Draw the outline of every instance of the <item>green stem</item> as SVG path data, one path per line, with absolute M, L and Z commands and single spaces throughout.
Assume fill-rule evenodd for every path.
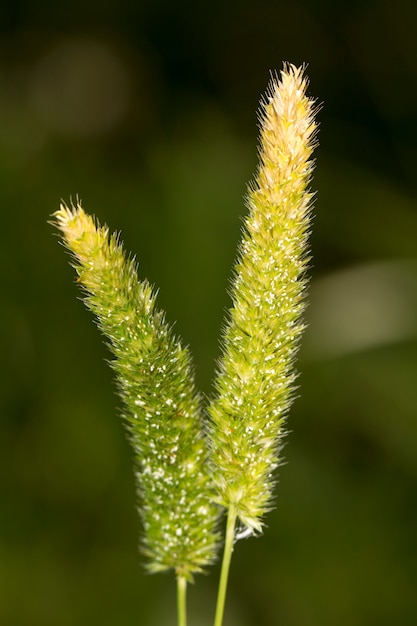
M 236 519 L 237 519 L 235 506 L 231 505 L 228 511 L 225 542 L 218 592 L 215 618 L 214 622 L 214 626 L 222 626 L 229 571 L 235 536 L 235 531 Z
M 178 621 L 178 626 L 187 626 L 187 620 L 186 599 L 187 581 L 185 577 L 178 575 L 177 578 L 177 599 Z

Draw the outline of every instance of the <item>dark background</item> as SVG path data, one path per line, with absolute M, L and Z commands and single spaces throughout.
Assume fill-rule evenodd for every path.
M 148 0 L 118 0 L 58 2 L 9 0 L 0 5 L 0 241 L 2 350 L 0 412 L 0 623 L 5 626 L 172 626 L 175 622 L 174 576 L 145 576 L 137 548 L 140 526 L 136 513 L 130 451 L 120 423 L 106 348 L 82 304 L 67 257 L 47 221 L 61 199 L 82 198 L 85 209 L 121 232 L 126 247 L 137 255 L 141 273 L 160 288 L 159 302 L 194 353 L 199 387 L 209 395 L 223 314 L 228 302 L 226 291 L 240 231 L 246 185 L 256 168 L 257 108 L 272 69 L 281 69 L 283 61 L 308 64 L 310 91 L 323 105 L 314 189 L 318 191 L 312 240 L 311 297 L 307 318 L 309 325 L 300 356 L 300 396 L 292 409 L 275 510 L 269 516 L 264 537 L 239 542 L 233 558 L 225 626 L 410 626 L 417 623 L 417 176 L 417 6 L 414 0 L 337 2 L 328 0 L 211 2 Z M 212 623 L 218 567 L 190 589 L 190 626 L 207 626 Z

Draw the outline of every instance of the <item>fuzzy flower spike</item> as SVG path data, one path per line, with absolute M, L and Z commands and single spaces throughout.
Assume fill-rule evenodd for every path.
M 149 571 L 162 571 L 173 567 L 182 586 L 213 559 L 217 537 L 215 531 L 217 512 L 210 500 L 211 485 L 207 470 L 207 456 L 206 445 L 201 433 L 200 402 L 195 390 L 188 350 L 182 347 L 165 322 L 163 313 L 156 308 L 155 297 L 149 284 L 138 280 L 136 266 L 133 260 L 126 257 L 116 235 L 109 236 L 108 228 L 99 226 L 79 205 L 70 209 L 63 205 L 55 215 L 55 224 L 62 233 L 64 242 L 73 255 L 78 280 L 84 288 L 86 305 L 96 316 L 99 327 L 108 340 L 114 359 L 112 363 L 123 403 L 124 416 L 135 456 L 137 482 L 145 534 L 143 548 L 148 557 Z
M 272 78 L 265 100 L 261 102 L 260 121 L 260 163 L 256 178 L 248 193 L 249 216 L 247 216 L 232 288 L 232 306 L 224 336 L 224 347 L 216 382 L 216 395 L 209 408 L 211 419 L 210 431 L 212 472 L 217 491 L 217 502 L 229 510 L 229 534 L 237 521 L 242 528 L 237 537 L 261 531 L 264 514 L 271 508 L 272 490 L 274 483 L 273 472 L 279 463 L 285 421 L 292 399 L 295 378 L 294 361 L 303 327 L 301 317 L 304 307 L 305 276 L 308 259 L 307 239 L 309 234 L 312 197 L 309 186 L 313 164 L 311 157 L 316 141 L 315 103 L 306 94 L 307 81 L 302 69 L 286 64 L 279 78 Z

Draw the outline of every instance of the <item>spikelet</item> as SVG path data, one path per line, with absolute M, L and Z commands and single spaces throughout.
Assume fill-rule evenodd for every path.
M 215 529 L 218 512 L 210 500 L 211 485 L 207 470 L 207 451 L 201 428 L 200 399 L 195 390 L 189 353 L 172 333 L 165 321 L 163 313 L 157 309 L 152 289 L 146 281 L 139 281 L 135 262 L 125 255 L 116 235 L 110 235 L 107 227 L 100 227 L 79 205 L 70 209 L 64 205 L 54 214 L 55 224 L 61 232 L 66 246 L 74 256 L 74 266 L 85 292 L 85 304 L 96 316 L 99 328 L 108 339 L 123 407 L 125 421 L 134 452 L 141 513 L 144 526 L 143 550 L 148 557 L 148 569 L 153 572 L 173 568 L 178 576 L 189 579 L 213 560 L 217 538 Z
M 294 361 L 303 327 L 301 317 L 304 307 L 305 275 L 308 258 L 307 240 L 309 231 L 312 196 L 308 188 L 313 165 L 311 155 L 316 142 L 315 102 L 306 96 L 307 83 L 302 69 L 289 65 L 284 67 L 280 77 L 271 80 L 265 101 L 261 102 L 260 123 L 260 163 L 255 182 L 248 192 L 248 212 L 232 287 L 232 306 L 224 334 L 223 351 L 215 385 L 215 396 L 209 407 L 212 475 L 216 486 L 218 503 L 227 508 L 232 506 L 243 526 L 252 531 L 261 531 L 263 515 L 270 509 L 274 481 L 273 472 L 279 463 L 285 419 L 292 400 L 295 378 Z

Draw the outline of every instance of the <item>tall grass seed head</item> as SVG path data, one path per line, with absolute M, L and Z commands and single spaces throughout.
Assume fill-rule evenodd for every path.
M 302 69 L 286 64 L 279 78 L 272 79 L 265 99 L 261 102 L 259 167 L 255 181 L 250 187 L 247 200 L 249 210 L 237 261 L 232 289 L 232 306 L 224 333 L 223 350 L 215 385 L 215 396 L 210 405 L 211 467 L 217 493 L 217 502 L 228 509 L 232 504 L 242 525 L 256 531 L 261 531 L 265 513 L 271 508 L 274 482 L 274 471 L 279 463 L 285 422 L 292 399 L 296 375 L 294 361 L 304 326 L 301 317 L 303 311 L 308 257 L 307 237 L 309 232 L 312 197 L 308 187 L 313 166 L 311 155 L 315 145 L 316 129 L 314 101 L 306 96 L 307 82 Z

